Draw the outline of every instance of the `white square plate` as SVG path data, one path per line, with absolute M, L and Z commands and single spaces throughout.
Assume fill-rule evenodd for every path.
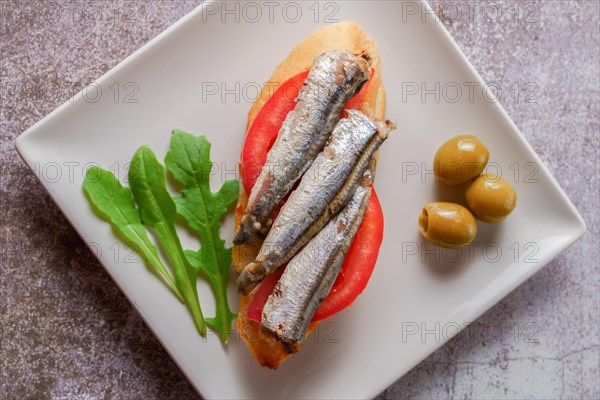
M 484 83 L 425 3 L 353 1 L 322 3 L 253 3 L 254 10 L 242 2 L 203 4 L 19 137 L 16 148 L 81 236 L 98 255 L 99 259 L 197 389 L 207 398 L 360 398 L 375 396 L 454 335 L 466 323 L 473 321 L 573 242 L 586 230 L 582 219 L 499 104 L 483 91 Z M 219 168 L 213 178 L 215 186 L 235 174 L 248 110 L 258 88 L 293 46 L 319 26 L 335 20 L 351 20 L 360 24 L 378 42 L 383 62 L 383 79 L 388 95 L 387 115 L 398 122 L 398 129 L 382 148 L 376 185 L 386 218 L 385 236 L 376 269 L 369 285 L 354 306 L 323 324 L 301 352 L 274 371 L 259 367 L 241 341 L 233 337 L 229 345 L 223 347 L 214 333 L 206 339 L 199 337 L 185 308 L 140 262 L 132 262 L 123 248 L 118 256 L 109 226 L 94 215 L 82 192 L 83 173 L 89 165 L 97 164 L 115 171 L 123 181 L 129 159 L 140 145 L 149 144 L 162 159 L 167 149 L 173 127 L 208 136 L 212 143 L 212 157 Z M 476 134 L 490 148 L 494 169 L 515 186 L 518 194 L 518 209 L 504 222 L 496 226 L 481 224 L 477 244 L 462 252 L 445 252 L 425 244 L 420 238 L 416 220 L 422 206 L 431 201 L 453 198 L 456 194 L 440 188 L 429 172 L 436 148 L 450 136 L 467 132 Z M 209 289 L 200 283 L 201 299 L 206 316 L 212 314 L 213 301 Z M 223 228 L 224 237 L 231 238 L 233 227 L 231 215 Z M 435 272 L 446 264 L 456 271 L 448 274 Z M 193 238 L 185 237 L 184 247 L 194 248 Z M 231 298 L 234 307 L 238 297 L 234 293 Z M 476 87 L 469 97 L 468 85 Z

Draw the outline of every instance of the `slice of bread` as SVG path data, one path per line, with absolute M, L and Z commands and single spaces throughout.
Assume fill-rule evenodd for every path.
M 356 54 L 364 52 L 370 56 L 375 73 L 370 83 L 360 108 L 365 114 L 380 120 L 384 119 L 386 97 L 381 78 L 381 62 L 378 50 L 374 41 L 356 24 L 352 22 L 341 22 L 317 30 L 297 45 L 275 70 L 250 110 L 248 116 L 247 131 L 257 115 L 272 93 L 273 85 L 280 85 L 291 77 L 309 69 L 317 56 L 327 51 L 340 50 L 347 50 Z M 300 350 L 301 344 L 292 347 L 279 341 L 270 333 L 262 330 L 260 324 L 248 319 L 246 311 L 253 298 L 253 291 L 247 296 L 240 296 L 240 309 L 236 325 L 238 332 L 248 348 L 261 365 L 275 369 L 292 354 Z M 247 263 L 255 259 L 262 244 L 262 240 L 258 239 L 253 242 L 233 247 L 233 260 L 236 272 L 241 272 Z M 245 193 L 242 185 L 239 202 L 236 208 L 236 231 L 245 209 L 249 193 Z M 307 335 L 311 333 L 317 327 L 318 323 L 311 323 Z M 374 173 L 376 157 L 371 166 Z

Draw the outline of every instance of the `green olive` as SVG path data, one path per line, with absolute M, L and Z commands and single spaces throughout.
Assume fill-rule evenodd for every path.
M 445 142 L 438 150 L 434 158 L 434 172 L 436 177 L 444 183 L 448 185 L 456 185 L 467 182 L 481 174 L 487 163 L 489 158 L 489 153 L 487 148 L 473 135 L 460 135 L 452 138 Z
M 472 242 L 477 234 L 477 225 L 474 217 L 468 209 L 456 203 L 444 202 L 434 202 L 426 205 L 423 209 L 419 219 L 419 226 L 422 234 L 426 239 L 443 247 L 458 249 Z
M 500 177 L 493 174 L 484 174 L 476 178 L 466 191 L 466 198 L 467 206 L 476 217 L 484 222 L 495 223 L 501 221 L 513 211 L 516 206 L 516 193 L 513 187 Z

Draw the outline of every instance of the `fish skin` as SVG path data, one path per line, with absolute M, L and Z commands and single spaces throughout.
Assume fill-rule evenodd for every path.
M 304 340 L 310 322 L 317 308 L 328 294 L 339 272 L 346 254 L 363 219 L 371 194 L 371 187 L 361 185 L 356 190 L 349 203 L 313 238 L 306 245 L 303 249 L 292 258 L 268 299 L 263 309 L 261 326 L 275 334 L 278 339 L 286 343 L 295 344 Z
M 249 242 L 259 235 L 265 237 L 270 227 L 270 216 L 276 207 L 309 167 L 326 143 L 340 117 L 341 112 L 346 102 L 357 94 L 370 76 L 370 59 L 366 54 L 356 55 L 346 51 L 331 51 L 319 55 L 315 60 L 297 99 L 297 105 L 287 116 L 273 146 L 267 156 L 266 162 L 250 194 L 245 212 L 240 221 L 239 228 L 234 238 L 234 244 L 239 245 Z
M 344 207 L 353 195 L 374 154 L 394 127 L 392 123 L 373 120 L 357 110 L 348 110 L 348 117 L 341 120 L 336 127 L 328 143 L 302 178 L 299 185 L 282 208 L 259 252 L 256 259 L 245 266 L 237 280 L 239 291 L 247 295 L 267 274 L 272 272 L 289 260 L 296 252 L 324 227 L 327 223 L 340 209 Z

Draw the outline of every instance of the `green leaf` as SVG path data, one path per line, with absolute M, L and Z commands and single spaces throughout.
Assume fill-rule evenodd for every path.
M 165 171 L 150 148 L 143 145 L 134 155 L 129 170 L 129 181 L 134 198 L 140 209 L 141 219 L 146 226 L 154 229 L 172 265 L 176 284 L 183 296 L 195 322 L 197 328 L 201 335 L 206 336 L 206 326 L 199 302 L 196 283 L 198 270 L 191 265 L 185 255 L 175 228 L 176 206 L 166 186 Z
M 216 298 L 216 317 L 206 319 L 207 324 L 216 330 L 223 342 L 227 342 L 232 321 L 237 317 L 231 311 L 227 300 L 226 291 L 227 277 L 231 263 L 231 249 L 225 247 L 225 242 L 219 235 L 220 221 L 229 208 L 237 199 L 240 185 L 234 180 L 225 181 L 219 191 L 212 192 L 210 186 L 210 177 L 213 165 L 210 159 L 210 143 L 204 135 L 198 137 L 182 131 L 174 130 L 171 139 L 170 149 L 165 158 L 165 162 L 174 179 L 184 187 L 180 197 L 174 198 L 177 212 L 198 236 L 202 244 L 201 248 L 196 252 L 186 251 L 186 255 L 191 264 L 206 275 Z
M 150 269 L 161 276 L 180 301 L 184 302 L 183 297 L 176 286 L 174 281 L 159 257 L 156 247 L 150 240 L 141 219 L 139 211 L 136 207 L 130 189 L 121 185 L 112 172 L 96 167 L 91 167 L 86 173 L 83 185 L 83 189 L 89 202 L 102 219 L 109 222 L 117 236 L 123 238 L 125 243 L 140 255 Z
M 201 335 L 206 335 L 206 325 L 217 331 L 222 341 L 226 343 L 232 322 L 237 316 L 230 310 L 226 295 L 227 278 L 231 261 L 231 248 L 225 248 L 225 241 L 218 235 L 222 217 L 237 199 L 239 188 L 238 181 L 226 181 L 219 191 L 212 193 L 209 182 L 213 165 L 210 160 L 210 144 L 204 136 L 197 137 L 181 131 L 174 131 L 169 152 L 165 160 L 175 180 L 183 186 L 180 197 L 172 197 L 167 188 L 164 168 L 158 161 L 152 150 L 146 146 L 141 147 L 135 154 L 130 165 L 129 178 L 131 189 L 122 186 L 111 172 L 96 167 L 88 170 L 84 184 L 84 190 L 90 202 L 98 214 L 111 224 L 116 235 L 128 243 L 144 260 L 150 269 L 159 274 L 188 308 Z M 199 302 L 196 282 L 201 272 L 210 284 L 216 299 L 216 317 L 204 319 Z M 202 244 L 198 251 L 184 251 L 176 230 L 176 220 L 178 215 L 186 221 L 189 226 L 198 236 Z M 160 257 L 157 248 L 148 237 L 147 229 L 154 229 L 161 248 L 168 259 L 174 278 L 168 271 Z

